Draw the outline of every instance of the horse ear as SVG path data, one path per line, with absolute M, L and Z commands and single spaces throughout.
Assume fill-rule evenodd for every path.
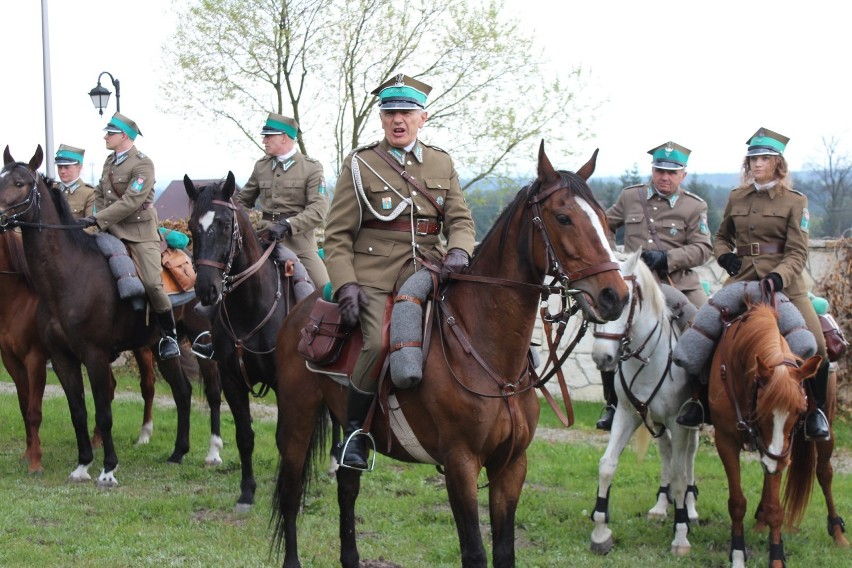
M 761 357 L 758 354 L 756 357 L 756 362 L 757 378 L 762 381 L 768 379 L 773 374 L 773 369 L 767 365 Z
M 35 172 L 41 165 L 43 160 L 43 151 L 41 145 L 38 145 L 34 155 L 31 159 L 28 164 L 30 169 Z
M 11 155 L 9 146 L 8 145 L 5 147 L 4 154 L 4 166 L 14 162 L 14 158 Z
M 193 182 L 186 173 L 183 179 L 185 189 L 188 196 L 191 201 L 196 201 L 198 192 Z
M 595 170 L 596 164 L 596 160 L 599 150 L 600 149 L 595 149 L 593 154 L 589 161 L 585 164 L 576 172 L 578 176 L 587 181 L 591 177 Z
M 232 196 L 234 192 L 235 188 L 235 178 L 232 172 L 233 171 L 229 171 L 226 177 L 225 183 L 223 189 L 224 197 L 229 200 Z
M 539 150 L 537 175 L 539 180 L 544 183 L 544 182 L 551 181 L 559 177 L 546 154 L 544 148 L 544 140 L 542 139 Z
M 822 357 L 818 355 L 814 355 L 804 362 L 799 369 L 799 376 L 800 380 L 805 380 L 814 376 L 822 363 Z

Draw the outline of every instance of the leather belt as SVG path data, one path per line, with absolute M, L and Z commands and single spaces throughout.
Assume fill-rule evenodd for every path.
M 412 222 L 407 220 L 381 221 L 376 219 L 373 219 L 362 222 L 361 226 L 365 228 L 405 232 L 411 232 L 412 228 Z M 428 218 L 418 218 L 414 220 L 414 231 L 416 235 L 436 235 L 440 233 L 440 225 L 436 219 Z
M 764 254 L 780 254 L 784 252 L 785 248 L 785 242 L 771 242 L 769 243 L 750 243 L 749 245 L 737 247 L 736 252 L 738 256 L 758 256 Z
M 262 219 L 268 221 L 276 222 L 281 219 L 286 219 L 290 216 L 284 213 L 274 212 L 262 212 Z

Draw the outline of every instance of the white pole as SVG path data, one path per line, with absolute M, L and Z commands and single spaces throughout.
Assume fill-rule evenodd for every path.
M 46 158 L 45 172 L 48 177 L 54 177 L 54 150 L 51 78 L 49 38 L 48 13 L 47 0 L 42 0 L 42 25 L 43 59 L 44 93 L 45 123 L 45 135 L 46 147 L 44 151 Z

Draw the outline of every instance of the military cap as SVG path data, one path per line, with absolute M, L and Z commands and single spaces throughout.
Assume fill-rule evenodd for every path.
M 746 156 L 775 155 L 782 155 L 789 140 L 789 138 L 765 128 L 761 127 L 747 142 L 748 148 Z
M 295 140 L 297 137 L 299 130 L 298 122 L 292 118 L 279 114 L 273 113 L 269 113 L 268 117 L 261 131 L 261 135 L 274 135 L 285 134 Z
M 400 73 L 389 79 L 370 93 L 380 98 L 379 108 L 383 110 L 396 110 L 425 109 L 428 94 L 431 92 L 431 87 L 417 80 Z
M 685 168 L 691 151 L 687 148 L 671 141 L 650 150 L 647 153 L 653 156 L 652 167 L 654 168 L 670 170 L 680 170 Z
M 137 136 L 142 134 L 141 131 L 133 120 L 117 112 L 116 112 L 103 130 L 107 132 L 116 133 L 125 133 L 131 140 L 135 140 Z
M 82 165 L 85 151 L 86 150 L 63 144 L 60 144 L 55 156 L 55 164 L 58 166 L 79 164 Z

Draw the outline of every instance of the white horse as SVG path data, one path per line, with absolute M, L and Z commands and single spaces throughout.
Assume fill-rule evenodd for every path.
M 694 461 L 698 445 L 698 431 L 681 428 L 675 420 L 683 403 L 691 396 L 693 388 L 684 370 L 672 363 L 672 351 L 681 333 L 674 325 L 662 291 L 637 251 L 621 264 L 621 272 L 630 290 L 629 305 L 618 320 L 596 325 L 592 357 L 600 370 L 616 370 L 615 386 L 618 402 L 608 445 L 599 463 L 599 483 L 596 503 L 591 519 L 595 524 L 591 537 L 591 551 L 602 554 L 608 553 L 613 547 L 612 532 L 608 526 L 609 519 L 608 504 L 611 486 L 621 453 L 638 427 L 644 427 L 658 439 L 662 464 L 662 479 L 657 503 L 648 513 L 649 518 L 665 518 L 670 496 L 674 498 L 675 508 L 673 554 L 680 556 L 688 554 L 691 546 L 688 540 L 689 522 L 699 519 L 694 503 L 698 493 L 694 481 Z

